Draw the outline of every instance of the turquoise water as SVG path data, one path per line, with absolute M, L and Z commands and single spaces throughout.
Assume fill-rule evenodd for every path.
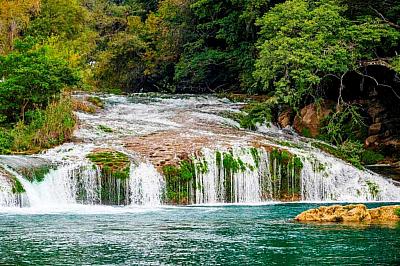
M 280 265 L 284 264 L 311 265 L 331 264 L 338 265 L 348 264 L 361 265 L 400 265 L 400 225 L 366 225 L 362 226 L 333 224 L 304 224 L 293 222 L 292 218 L 302 211 L 318 205 L 315 204 L 279 204 L 258 206 L 216 206 L 163 208 L 151 210 L 143 210 L 115 208 L 101 209 L 84 214 L 85 210 L 65 213 L 43 214 L 0 212 L 0 264 L 40 264 L 63 265 L 77 264 L 96 265 L 205 265 Z M 377 206 L 383 204 L 374 204 L 368 206 Z

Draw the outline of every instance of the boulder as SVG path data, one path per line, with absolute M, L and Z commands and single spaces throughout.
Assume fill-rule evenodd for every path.
M 400 221 L 400 217 L 397 215 L 395 211 L 400 208 L 399 204 L 395 206 L 385 206 L 377 208 L 371 209 L 369 211 L 372 220 L 375 221 Z
M 374 123 L 369 126 L 369 128 L 368 132 L 369 136 L 376 135 L 380 133 L 382 129 L 382 123 Z
M 282 127 L 280 128 L 285 128 L 290 125 L 291 125 L 292 110 L 288 109 L 279 114 L 278 119 L 278 124 Z
M 377 135 L 372 135 L 374 136 L 369 136 L 365 141 L 365 143 L 366 147 L 377 146 L 379 145 L 378 140 L 379 142 L 379 136 Z
M 313 103 L 301 109 L 300 114 L 295 117 L 294 122 L 294 127 L 297 132 L 308 137 L 315 137 L 319 135 L 319 131 L 323 120 L 329 115 L 333 112 L 334 107 L 335 103 L 331 101 L 325 101 L 318 105 Z
M 390 206 L 386 206 L 373 209 L 367 209 L 366 205 L 360 204 L 353 204 L 344 206 L 340 205 L 326 206 L 322 206 L 316 209 L 312 209 L 305 211 L 297 216 L 295 220 L 303 222 L 377 222 L 396 221 L 400 221 L 400 217 L 396 214 L 396 210 L 400 209 L 400 205 Z

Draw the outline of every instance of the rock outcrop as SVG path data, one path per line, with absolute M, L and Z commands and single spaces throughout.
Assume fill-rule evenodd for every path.
M 334 102 L 330 101 L 325 101 L 319 105 L 315 104 L 315 103 L 308 105 L 301 110 L 299 115 L 295 117 L 293 126 L 296 131 L 301 134 L 307 137 L 315 137 L 319 135 L 322 121 L 333 112 L 334 106 Z
M 312 209 L 305 211 L 297 216 L 295 220 L 302 222 L 381 222 L 396 221 L 400 221 L 400 215 L 399 217 L 396 211 L 400 209 L 400 205 L 388 206 L 378 207 L 380 208 L 368 209 L 364 204 L 353 204 L 344 206 L 340 205 L 326 206 L 322 206 L 316 209 Z

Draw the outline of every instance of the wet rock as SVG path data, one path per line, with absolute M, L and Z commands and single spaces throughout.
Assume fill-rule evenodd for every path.
M 294 120 L 294 127 L 297 132 L 307 137 L 314 137 L 318 136 L 322 121 L 329 115 L 333 112 L 334 105 L 335 103 L 331 101 L 326 101 L 318 105 L 314 103 L 306 106 L 300 111 L 300 115 L 297 115 Z
M 297 216 L 295 220 L 303 222 L 377 222 L 396 221 L 400 221 L 400 216 L 397 215 L 396 211 L 400 209 L 400 205 L 388 206 L 381 207 L 372 209 L 367 209 L 366 205 L 360 204 L 353 204 L 344 206 L 340 205 L 326 206 L 322 206 L 318 208 L 305 211 Z
M 279 114 L 278 120 L 278 124 L 283 128 L 285 128 L 291 124 L 292 111 L 288 109 Z
M 400 221 L 400 217 L 396 212 L 396 210 L 400 210 L 400 206 L 398 205 L 394 206 L 385 206 L 377 208 L 371 209 L 369 211 L 372 220 L 375 221 Z
M 369 136 L 365 141 L 365 145 L 368 147 L 372 146 L 376 146 L 380 143 L 378 143 L 379 137 L 378 135 L 372 135 L 374 136 Z
M 369 126 L 368 134 L 371 136 L 372 135 L 376 135 L 380 133 L 382 128 L 382 123 L 375 123 Z

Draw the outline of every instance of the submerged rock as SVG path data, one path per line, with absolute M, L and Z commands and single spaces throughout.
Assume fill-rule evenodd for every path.
M 399 211 L 400 209 L 400 205 L 388 206 L 378 207 L 380 208 L 368 209 L 364 204 L 353 204 L 344 206 L 340 205 L 326 206 L 322 206 L 316 209 L 311 209 L 303 212 L 296 217 L 295 220 L 303 222 L 379 222 L 396 221 L 400 221 Z

